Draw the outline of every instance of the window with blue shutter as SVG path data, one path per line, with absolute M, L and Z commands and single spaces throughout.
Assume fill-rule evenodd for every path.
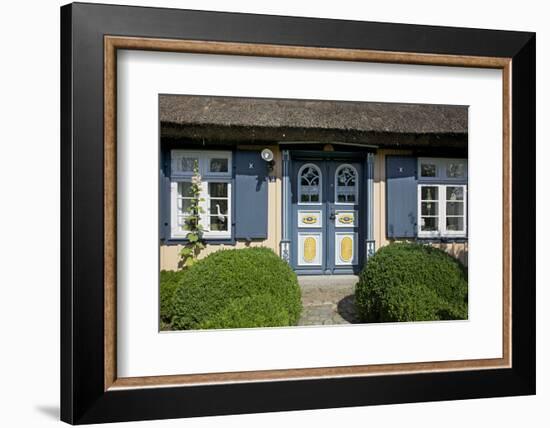
M 261 157 L 260 151 L 239 151 L 235 151 L 235 214 L 234 218 L 235 230 L 235 238 L 240 239 L 267 239 L 268 206 L 268 174 L 267 164 Z
M 186 239 L 189 232 L 189 221 L 193 218 L 191 212 L 192 201 L 196 198 L 200 208 L 199 223 L 202 228 L 202 236 L 204 240 L 225 241 L 232 239 L 232 224 L 233 220 L 232 211 L 233 204 L 232 197 L 233 182 L 232 151 L 206 151 L 174 149 L 170 151 L 168 164 L 169 172 L 169 184 L 168 188 L 161 197 L 161 206 L 166 203 L 169 207 L 169 221 L 164 220 L 164 223 L 169 223 L 169 229 L 165 233 L 165 237 L 177 241 Z M 193 195 L 192 184 L 196 179 L 194 170 L 196 165 L 200 178 L 200 196 Z M 161 184 L 163 180 L 163 173 L 161 169 Z
M 418 168 L 419 173 L 418 182 L 418 238 L 467 238 L 467 182 L 468 164 L 466 158 L 418 158 Z
M 417 176 L 417 158 L 408 156 L 386 156 L 386 196 L 387 200 L 386 211 L 386 216 L 387 238 L 415 238 L 417 229 L 418 194 L 417 187 L 418 183 Z

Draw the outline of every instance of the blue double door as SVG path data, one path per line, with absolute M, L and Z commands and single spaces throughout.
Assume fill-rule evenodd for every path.
M 356 273 L 360 270 L 363 257 L 362 234 L 363 224 L 363 164 L 358 157 L 343 160 L 327 159 L 298 160 L 293 159 L 290 173 L 291 183 L 291 202 L 292 246 L 291 259 L 293 267 L 298 274 L 347 274 Z

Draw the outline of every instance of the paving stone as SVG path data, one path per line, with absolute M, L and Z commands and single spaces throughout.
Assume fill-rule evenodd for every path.
M 304 326 L 311 325 L 320 325 L 343 324 L 358 323 L 354 303 L 354 295 L 355 283 L 348 277 L 343 284 L 337 283 L 337 276 L 329 277 L 332 283 L 323 277 L 322 285 L 315 284 L 315 279 L 308 279 L 305 284 L 301 282 L 303 310 L 298 325 Z

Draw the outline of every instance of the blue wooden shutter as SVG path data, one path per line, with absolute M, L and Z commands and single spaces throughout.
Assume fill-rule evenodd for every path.
M 387 203 L 386 210 L 386 216 L 387 238 L 411 238 L 416 236 L 417 224 L 417 158 L 404 156 L 386 156 L 386 199 Z
M 169 169 L 170 159 L 170 153 L 164 150 L 160 152 L 160 165 L 159 188 L 159 205 L 160 203 L 159 212 L 159 240 L 164 241 L 171 238 L 170 229 L 170 173 Z
M 235 238 L 240 239 L 267 239 L 268 197 L 267 163 L 261 158 L 260 151 L 236 151 L 235 156 L 235 184 L 234 189 L 235 215 L 234 219 L 235 229 Z

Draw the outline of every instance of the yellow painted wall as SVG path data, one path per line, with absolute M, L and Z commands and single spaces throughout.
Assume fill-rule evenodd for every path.
M 256 146 L 245 145 L 237 147 L 240 150 L 249 150 L 260 151 L 267 147 L 273 151 L 275 163 L 274 170 L 269 174 L 275 177 L 275 181 L 268 182 L 268 237 L 266 240 L 254 240 L 251 242 L 241 241 L 237 241 L 236 245 L 217 244 L 219 245 L 208 244 L 204 250 L 200 254 L 199 258 L 203 258 L 212 253 L 221 249 L 244 248 L 249 247 L 261 246 L 270 248 L 278 254 L 282 231 L 281 206 L 280 202 L 282 199 L 282 168 L 281 153 L 278 146 Z M 177 270 L 180 259 L 179 253 L 182 247 L 181 245 L 160 245 L 160 270 Z

